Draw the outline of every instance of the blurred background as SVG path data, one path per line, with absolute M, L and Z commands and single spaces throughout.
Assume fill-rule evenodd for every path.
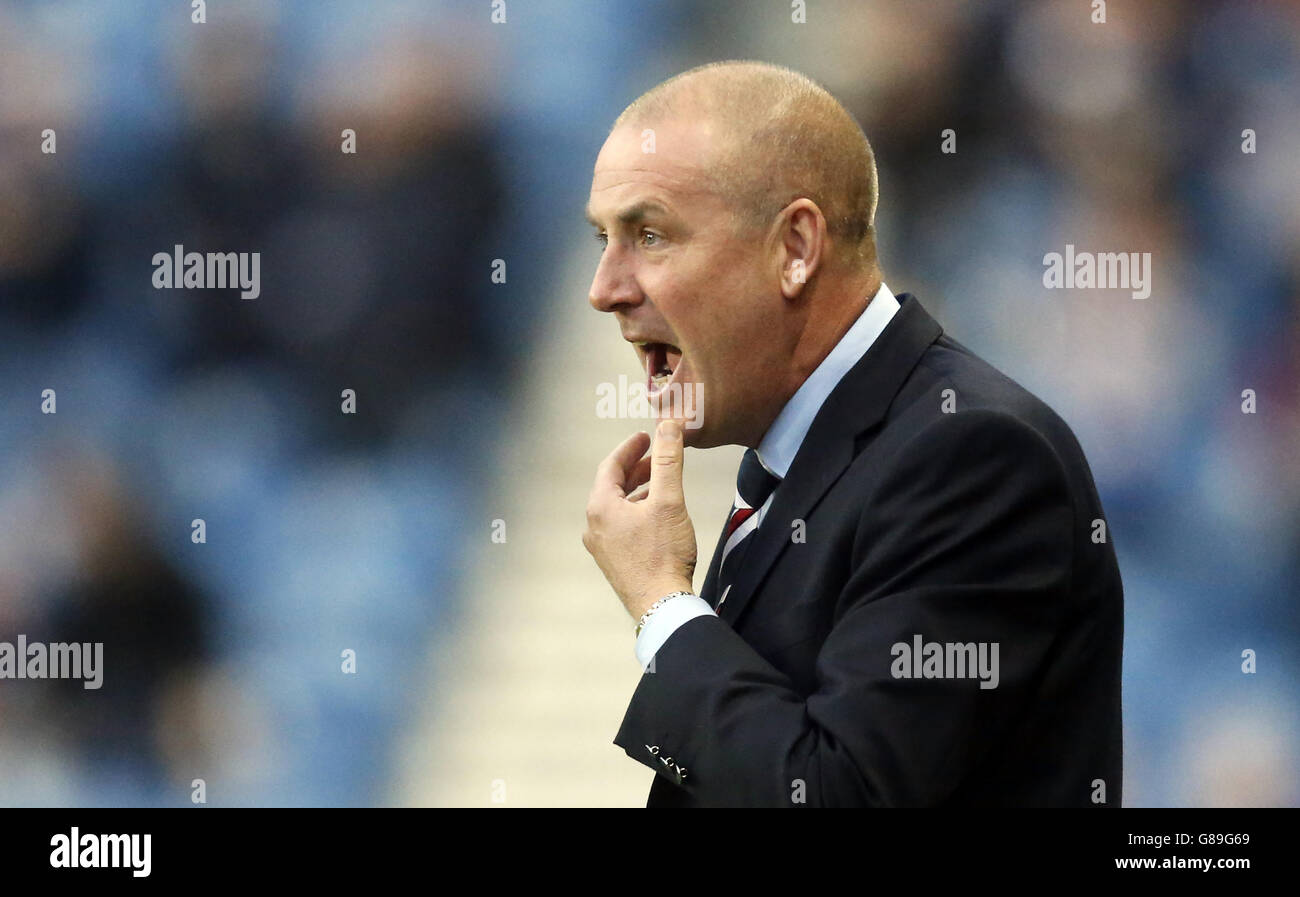
M 861 121 L 880 160 L 880 254 L 890 288 L 915 293 L 952 335 L 1046 400 L 1073 426 L 1093 467 L 1126 583 L 1124 803 L 1131 806 L 1300 805 L 1300 4 L 1277 2 L 1110 2 L 1102 25 L 1084 2 L 812 2 L 798 25 L 787 2 L 519 0 L 459 2 L 213 1 L 198 25 L 187 2 L 6 0 L 0 17 L 0 641 L 103 641 L 105 683 L 0 680 L 0 805 L 189 805 L 198 778 L 211 805 L 642 805 L 652 775 L 611 743 L 638 677 L 630 622 L 580 544 L 586 495 L 597 462 L 641 421 L 597 419 L 596 386 L 638 370 L 613 321 L 586 305 L 599 250 L 581 216 L 596 154 L 615 115 L 638 94 L 679 71 L 715 59 L 755 58 L 791 66 L 824 83 Z M 261 252 L 261 296 L 243 301 L 234 290 L 154 290 L 151 257 L 178 244 L 194 251 Z M 1152 252 L 1153 291 L 1043 289 L 1043 256 L 1070 243 L 1082 250 Z M 739 449 L 688 453 L 687 489 L 704 559 L 728 511 Z M 342 129 L 357 131 L 357 153 L 340 153 Z M 357 414 L 341 413 L 342 390 L 356 390 Z M 57 414 L 41 413 L 43 389 L 56 390 Z M 1255 390 L 1258 413 L 1242 413 L 1242 390 Z M 939 152 L 944 129 L 956 132 L 956 154 Z M 1256 651 L 1257 673 L 1241 673 L 1243 650 Z M 43 130 L 56 131 L 57 153 L 41 152 Z M 207 542 L 191 541 L 193 519 L 206 521 Z M 1258 152 L 1242 153 L 1243 130 L 1255 132 Z

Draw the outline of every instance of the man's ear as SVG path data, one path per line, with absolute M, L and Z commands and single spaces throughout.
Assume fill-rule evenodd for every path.
M 790 203 L 778 217 L 779 227 L 778 261 L 782 292 L 786 299 L 795 299 L 821 266 L 828 248 L 827 227 L 824 216 L 816 204 L 808 198 L 799 198 Z

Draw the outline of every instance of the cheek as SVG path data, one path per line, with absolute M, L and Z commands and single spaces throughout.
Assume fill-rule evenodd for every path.
M 746 352 L 728 333 L 712 333 L 710 345 L 701 350 L 690 371 L 690 378 L 701 385 L 701 391 L 706 401 L 724 406 L 731 403 L 731 398 L 743 391 L 743 384 L 749 378 L 745 369 Z
M 713 265 L 693 272 L 691 276 L 663 283 L 664 302 L 661 311 L 673 326 L 689 355 L 690 375 L 693 380 L 709 383 L 714 392 L 734 391 L 736 379 L 743 376 L 752 361 L 753 347 L 752 321 L 753 309 L 747 297 L 753 294 L 745 276 L 734 277 L 735 271 Z

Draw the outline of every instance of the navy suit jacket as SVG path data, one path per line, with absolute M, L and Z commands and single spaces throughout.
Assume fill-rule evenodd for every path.
M 949 337 L 913 296 L 901 294 L 899 312 L 824 402 L 755 535 L 720 615 L 692 618 L 667 640 L 638 684 L 614 743 L 656 772 L 648 806 L 914 806 L 955 805 L 1118 806 L 1121 801 L 1121 722 L 1122 586 L 1109 530 L 1086 459 L 1070 428 L 1043 402 Z M 990 666 L 996 644 L 997 684 L 971 670 L 981 646 Z M 720 540 L 700 596 L 714 604 Z M 930 644 L 927 667 L 898 647 Z

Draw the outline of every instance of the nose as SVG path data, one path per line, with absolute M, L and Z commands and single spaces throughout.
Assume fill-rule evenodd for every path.
M 616 246 L 612 242 L 603 252 L 591 285 L 589 291 L 589 303 L 598 311 L 611 312 L 636 306 L 642 301 L 643 295 L 628 263 L 628 259 L 620 254 Z

